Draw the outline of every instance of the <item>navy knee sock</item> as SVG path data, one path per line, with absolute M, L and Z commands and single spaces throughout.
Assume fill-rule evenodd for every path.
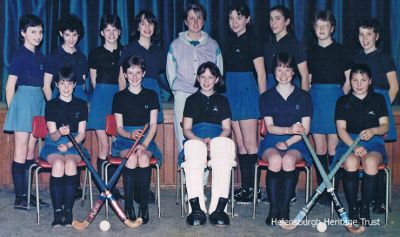
M 54 211 L 58 210 L 62 210 L 62 206 L 64 191 L 64 176 L 60 177 L 58 177 L 50 176 L 50 191 L 52 203 Z
M 125 206 L 125 210 L 129 210 L 133 209 L 133 192 L 135 188 L 135 179 L 137 179 L 137 168 L 133 169 L 130 169 L 126 167 L 124 167 L 123 172 L 123 186 L 124 190 Z
M 150 181 L 151 175 L 151 169 L 150 167 L 146 167 L 144 168 L 138 168 L 138 179 L 140 180 L 139 184 L 140 200 L 140 206 L 142 209 L 146 209 L 148 208 L 149 198 L 150 185 L 151 179 Z
M 64 178 L 64 209 L 67 210 L 72 210 L 74 205 L 75 199 L 75 190 L 77 189 L 79 177 L 80 176 L 76 175 L 71 176 L 65 175 Z
M 26 160 L 24 167 L 24 194 L 27 194 L 28 187 L 29 183 L 28 185 L 29 177 L 32 175 L 29 172 L 30 165 L 31 166 L 34 162 L 33 158 L 32 160 Z M 32 183 L 32 180 L 31 181 Z
M 357 197 L 359 181 L 359 176 L 358 171 L 351 172 L 344 170 L 342 174 L 343 183 L 342 181 L 342 183 L 346 199 L 348 203 L 349 209 L 353 209 L 357 207 Z
M 26 188 L 24 191 L 24 181 L 25 175 L 24 171 L 25 168 L 25 164 L 23 164 L 13 161 L 12 166 L 12 175 L 15 191 L 15 195 L 17 196 L 21 196 L 25 194 L 26 194 Z
M 281 179 L 282 179 L 281 183 L 282 197 L 281 196 L 280 218 L 287 220 L 289 219 L 289 212 L 290 202 L 293 194 L 294 196 L 295 194 L 295 190 L 298 179 L 298 173 L 296 170 L 290 171 L 283 171 L 282 169 L 281 174 L 282 174 Z
M 369 175 L 365 173 L 362 180 L 361 191 L 362 196 L 361 203 L 362 207 L 363 206 L 369 207 L 372 199 L 373 198 L 376 191 L 377 177 L 378 177 L 377 173 L 376 175 Z

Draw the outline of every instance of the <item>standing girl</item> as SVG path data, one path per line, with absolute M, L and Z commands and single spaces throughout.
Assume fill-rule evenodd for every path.
M 223 85 L 221 74 L 217 66 L 211 62 L 207 62 L 200 65 L 197 71 L 197 80 L 196 85 L 200 87 L 199 91 L 188 97 L 185 104 L 183 122 L 183 133 L 187 140 L 184 145 L 185 161 L 182 165 L 184 169 L 189 202 L 191 211 L 187 218 L 186 222 L 190 225 L 200 225 L 204 224 L 207 218 L 205 214 L 206 210 L 205 204 L 203 179 L 204 171 L 207 166 L 207 149 L 211 152 L 209 155 L 211 159 L 208 164 L 212 169 L 212 194 L 211 201 L 208 213 L 211 224 L 216 225 L 229 225 L 229 218 L 225 211 L 229 193 L 231 168 L 236 165 L 235 158 L 235 146 L 233 141 L 228 138 L 231 133 L 230 109 L 229 104 L 226 98 L 217 92 Z
M 372 19 L 365 19 L 359 22 L 358 27 L 358 35 L 359 41 L 363 49 L 354 58 L 355 63 L 360 63 L 368 65 L 372 74 L 372 85 L 375 92 L 384 96 L 385 98 L 389 121 L 389 130 L 386 136 L 386 141 L 393 141 L 397 140 L 397 133 L 392 109 L 391 105 L 394 101 L 399 91 L 399 85 L 395 65 L 393 60 L 389 55 L 384 53 L 381 49 L 378 49 L 377 45 L 381 36 L 381 27 L 379 23 L 376 19 Z M 378 186 L 377 187 L 377 195 L 374 210 L 374 212 L 380 213 L 384 213 L 384 192 L 384 182 L 383 175 L 380 171 Z
M 45 103 L 42 91 L 41 90 L 44 71 L 45 57 L 37 48 L 41 42 L 43 37 L 43 22 L 37 16 L 28 14 L 20 17 L 19 24 L 20 40 L 23 45 L 19 47 L 13 56 L 11 61 L 8 78 L 6 86 L 6 97 L 8 110 L 4 126 L 4 131 L 14 131 L 14 157 L 12 165 L 12 175 L 16 196 L 14 206 L 17 209 L 27 209 L 27 197 L 26 195 L 28 187 L 29 167 L 34 163 L 34 152 L 37 139 L 32 136 L 32 117 L 43 115 Z
M 76 84 L 76 78 L 73 69 L 69 67 L 61 67 L 55 78 L 55 82 L 59 92 L 59 97 L 51 100 L 47 103 L 45 111 L 45 117 L 49 134 L 46 139 L 44 146 L 40 154 L 40 158 L 49 162 L 52 166 L 50 181 L 50 191 L 54 212 L 54 220 L 51 226 L 71 225 L 73 218 L 72 211 L 75 199 L 75 194 L 79 181 L 79 177 L 77 173 L 77 165 L 81 160 L 79 153 L 67 137 L 68 134 L 72 134 L 79 145 L 85 138 L 86 128 L 86 124 L 88 116 L 88 109 L 87 104 L 84 100 L 76 98 L 72 95 Z M 81 147 L 84 151 L 86 156 L 89 157 L 88 151 Z
M 132 37 L 133 37 L 133 42 L 127 45 L 122 52 L 122 54 L 119 62 L 120 66 L 126 58 L 134 55 L 142 57 L 146 63 L 146 75 L 142 83 L 143 87 L 149 89 L 154 90 L 157 94 L 159 101 L 160 108 L 159 109 L 157 121 L 159 123 L 163 123 L 163 113 L 161 97 L 161 90 L 159 84 L 160 79 L 159 74 L 165 69 L 165 56 L 163 50 L 158 46 L 156 44 L 159 37 L 159 25 L 157 19 L 152 12 L 143 10 L 136 15 L 134 25 Z M 120 90 L 126 89 L 126 81 L 123 75 L 122 67 L 121 66 L 119 80 Z
M 262 53 L 262 45 L 249 30 L 250 16 L 249 8 L 243 3 L 232 5 L 229 11 L 229 25 L 233 35 L 229 41 L 230 42 L 225 52 L 226 74 L 226 82 L 227 88 L 226 93 L 232 112 L 232 126 L 236 143 L 238 147 L 242 186 L 235 194 L 235 200 L 239 203 L 250 203 L 253 199 L 253 194 L 254 166 L 258 159 L 257 152 L 258 148 L 257 139 L 257 131 L 258 119 L 260 116 L 258 103 L 259 95 L 266 90 L 266 83 L 264 63 L 264 59 Z
M 63 41 L 62 45 L 57 48 L 51 55 L 47 56 L 44 78 L 43 90 L 46 100 L 48 101 L 52 98 L 58 97 L 57 87 L 55 87 L 52 93 L 52 84 L 53 76 L 58 72 L 61 67 L 72 67 L 77 78 L 77 85 L 74 91 L 74 96 L 82 99 L 87 100 L 87 96 L 84 90 L 85 84 L 86 74 L 88 70 L 87 67 L 87 58 L 76 44 L 84 37 L 84 30 L 82 22 L 79 18 L 71 14 L 69 14 L 59 20 L 58 24 L 59 34 Z
M 107 15 L 102 17 L 100 24 L 100 33 L 104 40 L 104 44 L 101 46 L 93 50 L 89 55 L 89 61 L 90 77 L 94 91 L 91 100 L 91 106 L 89 115 L 88 128 L 91 129 L 95 129 L 99 147 L 97 162 L 97 167 L 98 171 L 101 171 L 102 165 L 109 153 L 110 147 L 108 137 L 105 131 L 105 123 L 106 115 L 111 113 L 112 105 L 112 99 L 114 95 L 118 90 L 119 60 L 121 54 L 122 48 L 118 41 L 121 31 L 121 23 L 119 17 L 116 15 Z M 113 190 L 113 194 L 118 200 L 121 196 L 114 186 Z M 110 172 L 109 178 L 111 177 L 113 172 Z
M 277 219 L 289 220 L 289 209 L 291 197 L 295 190 L 297 179 L 295 167 L 296 162 L 302 159 L 306 159 L 307 163 L 311 163 L 309 152 L 300 135 L 302 133 L 308 134 L 310 126 L 310 122 L 312 114 L 312 104 L 311 99 L 308 93 L 292 84 L 295 66 L 294 57 L 289 54 L 284 53 L 276 55 L 274 64 L 275 72 L 275 76 L 278 83 L 275 87 L 262 94 L 260 98 L 260 108 L 261 114 L 265 121 L 268 133 L 260 145 L 259 155 L 264 160 L 269 162 L 267 177 L 267 191 L 270 204 L 269 214 L 266 220 L 267 225 L 275 224 Z
M 313 104 L 313 118 L 310 131 L 313 135 L 317 155 L 325 170 L 328 172 L 329 163 L 331 163 L 335 154 L 335 150 L 338 140 L 334 118 L 334 109 L 338 98 L 344 94 L 348 93 L 350 89 L 349 76 L 350 70 L 352 63 L 351 57 L 347 52 L 343 46 L 335 42 L 332 38 L 332 34 L 335 29 L 335 19 L 330 11 L 321 11 L 316 14 L 314 18 L 314 30 L 319 42 L 311 48 L 308 53 L 308 64 L 312 86 L 310 92 Z M 325 191 L 324 196 L 320 196 L 319 202 L 326 205 L 331 202 Z M 318 184 L 322 184 L 322 178 L 317 171 L 317 178 Z
M 133 198 L 134 190 L 139 190 L 139 194 L 140 204 L 138 216 L 142 218 L 145 225 L 149 220 L 148 208 L 150 185 L 151 169 L 149 166 L 149 161 L 152 156 L 156 157 L 161 164 L 162 154 L 153 140 L 157 129 L 157 116 L 159 104 L 156 92 L 143 88 L 141 84 L 145 74 L 145 63 L 142 57 L 132 56 L 125 59 L 122 65 L 124 75 L 128 83 L 128 87 L 114 95 L 112 109 L 116 120 L 118 136 L 112 147 L 112 153 L 116 156 L 125 157 L 129 149 L 133 144 L 134 140 L 138 137 L 140 130 L 146 123 L 150 124 L 148 132 L 129 158 L 123 171 L 125 206 L 125 211 L 131 221 L 137 220 L 133 204 Z M 135 185 L 140 186 L 135 189 Z
M 270 39 L 265 46 L 264 51 L 265 64 L 267 72 L 268 72 L 267 87 L 269 89 L 273 88 L 276 83 L 274 76 L 274 67 L 273 69 L 274 55 L 280 53 L 290 53 L 294 58 L 297 65 L 297 69 L 301 77 L 301 81 L 300 85 L 303 90 L 309 90 L 309 75 L 307 65 L 307 57 L 304 51 L 301 47 L 293 32 L 293 18 L 292 14 L 289 9 L 282 5 L 278 5 L 270 9 L 269 14 L 269 22 L 273 35 Z
M 357 64 L 352 67 L 350 77 L 352 91 L 347 95 L 341 97 L 338 101 L 336 107 L 335 117 L 338 134 L 341 140 L 337 146 L 335 160 L 339 159 L 353 142 L 354 139 L 359 135 L 362 141 L 356 147 L 344 163 L 343 182 L 343 187 L 348 204 L 349 212 L 349 218 L 354 221 L 361 219 L 361 225 L 368 225 L 370 220 L 370 203 L 374 195 L 377 181 L 378 168 L 380 164 L 387 163 L 387 157 L 384 145 L 383 135 L 389 131 L 388 113 L 384 97 L 370 89 L 370 85 L 372 84 L 371 71 L 367 65 L 363 64 Z M 364 171 L 361 187 L 361 206 L 358 208 L 358 201 L 357 197 L 359 181 L 359 167 L 361 161 Z

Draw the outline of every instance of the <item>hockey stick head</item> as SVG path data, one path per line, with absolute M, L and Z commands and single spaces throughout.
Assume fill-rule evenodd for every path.
M 130 228 L 137 228 L 142 225 L 143 221 L 142 218 L 138 217 L 140 218 L 138 218 L 134 221 L 127 219 L 124 221 L 124 224 Z
M 82 230 L 80 231 L 87 229 L 90 224 L 91 223 L 86 220 L 81 221 L 83 222 L 77 220 L 73 220 L 72 225 L 76 230 Z
M 364 233 L 365 230 L 365 226 L 361 225 L 355 226 L 351 224 L 347 225 L 345 227 L 347 231 L 353 234 L 360 234 Z

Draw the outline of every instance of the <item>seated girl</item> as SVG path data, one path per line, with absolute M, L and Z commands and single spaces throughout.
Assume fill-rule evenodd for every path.
M 221 74 L 217 66 L 211 62 L 206 62 L 199 66 L 197 73 L 197 78 L 196 85 L 201 88 L 194 94 L 188 97 L 185 104 L 183 119 L 183 131 L 184 135 L 187 140 L 184 145 L 184 156 L 185 160 L 182 165 L 185 172 L 186 185 L 189 202 L 189 214 L 186 220 L 188 225 L 203 225 L 207 221 L 203 184 L 204 171 L 207 166 L 207 162 L 208 150 L 210 159 L 208 164 L 212 169 L 212 193 L 211 202 L 208 210 L 210 223 L 214 225 L 229 225 L 229 218 L 224 210 L 228 201 L 230 182 L 230 176 L 232 167 L 236 165 L 235 158 L 235 144 L 229 137 L 231 133 L 230 122 L 231 113 L 227 99 L 222 95 L 217 92 L 223 85 Z
M 362 141 L 358 145 L 344 163 L 343 182 L 343 187 L 348 204 L 349 212 L 349 219 L 356 221 L 361 220 L 363 225 L 368 225 L 370 218 L 370 204 L 376 189 L 378 168 L 380 164 L 387 163 L 387 157 L 384 145 L 384 140 L 383 135 L 389 131 L 388 111 L 385 102 L 385 98 L 381 95 L 374 92 L 371 85 L 372 80 L 370 68 L 365 64 L 357 64 L 352 67 L 350 75 L 351 91 L 348 95 L 342 96 L 338 101 L 336 105 L 335 117 L 337 130 L 340 140 L 336 150 L 335 160 L 339 159 L 353 142 L 354 139 L 359 135 Z M 364 170 L 361 187 L 361 207 L 357 206 L 357 198 L 359 179 L 359 173 L 358 173 L 360 162 Z
M 125 58 L 122 65 L 124 75 L 128 83 L 127 88 L 115 94 L 113 99 L 112 110 L 115 116 L 118 134 L 116 140 L 112 145 L 112 152 L 114 156 L 124 157 L 134 142 L 140 135 L 141 130 L 147 122 L 150 124 L 148 131 L 143 137 L 141 141 L 129 158 L 123 171 L 124 194 L 125 200 L 125 211 L 131 221 L 136 221 L 136 216 L 133 201 L 134 190 L 138 190 L 140 199 L 138 216 L 143 219 L 143 224 L 148 223 L 149 219 L 148 207 L 151 176 L 151 167 L 149 167 L 149 159 L 154 156 L 160 161 L 163 159 L 160 151 L 153 140 L 157 130 L 157 117 L 159 106 L 158 98 L 156 92 L 142 87 L 142 81 L 145 75 L 145 63 L 143 58 L 135 56 Z
M 40 158 L 49 162 L 52 166 L 50 181 L 50 191 L 54 212 L 54 220 L 51 226 L 71 225 L 73 218 L 72 211 L 75 199 L 75 191 L 79 182 L 79 177 L 77 174 L 77 165 L 81 160 L 79 153 L 66 136 L 71 133 L 79 145 L 85 139 L 86 125 L 88 117 L 88 109 L 87 104 L 84 100 L 76 98 L 72 95 L 76 84 L 76 78 L 73 69 L 69 67 L 61 67 L 55 78 L 56 86 L 60 93 L 58 98 L 53 99 L 47 102 L 45 109 L 45 116 L 49 133 L 47 137 L 43 148 L 40 154 Z M 86 150 L 81 147 L 88 158 L 89 156 Z
M 260 145 L 259 152 L 259 156 L 264 160 L 269 162 L 267 177 L 267 191 L 270 204 L 269 214 L 266 220 L 266 225 L 277 224 L 277 219 L 289 220 L 289 209 L 291 196 L 295 191 L 297 180 L 297 175 L 295 169 L 295 163 L 305 158 L 309 163 L 311 162 L 308 150 L 300 135 L 302 133 L 308 134 L 312 115 L 312 103 L 309 94 L 305 91 L 293 85 L 292 82 L 296 65 L 292 55 L 286 53 L 276 54 L 274 61 L 274 66 L 275 78 L 277 82 L 276 86 L 262 94 L 260 98 L 260 108 L 261 114 L 265 121 L 268 133 Z

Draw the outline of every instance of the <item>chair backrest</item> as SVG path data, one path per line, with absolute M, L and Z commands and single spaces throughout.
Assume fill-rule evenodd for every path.
M 117 127 L 115 118 L 114 114 L 110 114 L 106 116 L 106 130 L 105 128 L 106 133 L 110 136 L 116 136 L 117 134 Z
M 32 135 L 37 138 L 44 138 L 46 137 L 48 133 L 46 121 L 44 116 L 34 116 L 32 122 Z

